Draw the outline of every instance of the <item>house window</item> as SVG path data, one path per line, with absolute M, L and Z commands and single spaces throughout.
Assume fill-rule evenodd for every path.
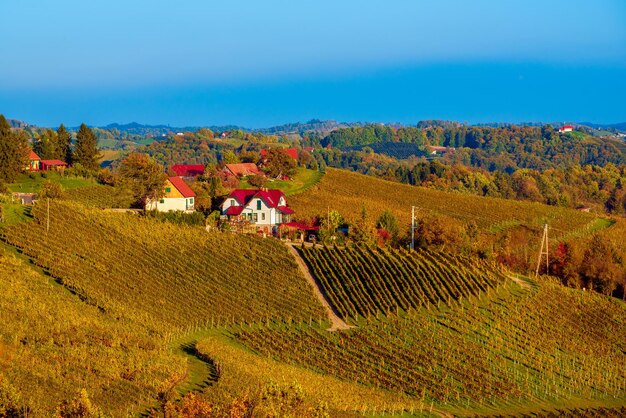
M 261 200 L 259 200 L 261 199 L 257 200 L 257 210 L 261 210 Z
M 230 206 L 235 206 L 235 201 L 236 200 L 232 199 L 230 201 Z
M 193 204 L 194 202 L 194 198 L 190 198 L 189 200 L 190 204 Z
M 160 199 L 159 203 L 162 204 L 166 203 L 165 202 L 165 200 L 164 199 Z
M 170 193 L 171 192 L 171 188 L 170 187 L 166 187 L 165 191 L 167 192 L 165 193 Z
M 258 214 L 256 213 L 253 214 L 253 219 L 255 223 L 258 222 Z
M 265 213 L 261 213 L 261 220 L 264 221 L 265 221 L 266 214 Z

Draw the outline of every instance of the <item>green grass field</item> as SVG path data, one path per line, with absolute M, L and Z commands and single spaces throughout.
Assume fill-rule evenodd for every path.
M 14 192 L 31 193 L 37 193 L 46 181 L 58 183 L 66 190 L 95 185 L 98 183 L 93 179 L 86 179 L 79 177 L 64 176 L 56 172 L 36 172 L 29 174 L 21 174 L 14 183 L 10 184 L 9 187 L 10 191 Z
M 318 183 L 323 178 L 323 173 L 316 170 L 311 170 L 301 167 L 299 167 L 295 176 L 290 180 L 272 180 L 268 182 L 267 187 L 271 189 L 278 189 L 283 191 L 288 196 L 302 193 Z M 249 189 L 254 187 L 249 184 L 245 178 L 240 183 L 240 188 Z

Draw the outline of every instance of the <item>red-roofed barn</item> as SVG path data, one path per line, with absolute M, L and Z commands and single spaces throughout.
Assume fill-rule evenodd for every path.
M 204 165 L 173 165 L 172 170 L 177 176 L 189 178 L 193 178 L 202 175 L 204 172 Z
M 154 210 L 162 212 L 175 211 L 194 212 L 194 199 L 196 195 L 190 187 L 185 182 L 181 177 L 169 177 L 166 181 L 165 190 L 165 194 L 161 199 L 149 201 L 146 205 L 146 210 Z

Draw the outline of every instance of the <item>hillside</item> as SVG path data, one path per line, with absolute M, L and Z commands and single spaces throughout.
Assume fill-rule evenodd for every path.
M 58 281 L 78 295 L 82 300 L 106 313 L 131 320 L 161 333 L 200 325 L 211 326 L 242 321 L 255 322 L 273 319 L 315 319 L 323 315 L 322 309 L 314 300 L 311 290 L 301 277 L 297 266 L 284 247 L 277 241 L 239 235 L 209 234 L 201 228 L 185 227 L 143 218 L 130 214 L 109 213 L 66 202 L 50 204 L 50 229 L 47 233 L 47 208 L 42 204 L 33 207 L 34 220 L 3 230 L 2 239 L 19 248 Z
M 482 230 L 491 231 L 522 225 L 535 230 L 547 222 L 556 230 L 556 236 L 572 233 L 592 226 L 596 219 L 594 215 L 573 210 L 534 203 L 495 198 L 481 197 L 458 193 L 446 192 L 387 181 L 343 170 L 328 168 L 322 180 L 308 192 L 291 197 L 290 204 L 301 218 L 310 218 L 325 215 L 329 209 L 339 211 L 345 218 L 355 221 L 360 215 L 361 209 L 364 205 L 373 219 L 386 210 L 391 210 L 397 217 L 401 225 L 401 230 L 405 231 L 410 226 L 411 206 L 415 206 L 418 218 L 427 215 L 439 215 L 455 219 L 462 222 L 475 222 Z

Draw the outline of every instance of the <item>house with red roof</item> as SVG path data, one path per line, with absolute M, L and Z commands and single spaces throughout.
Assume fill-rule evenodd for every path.
M 236 164 L 226 164 L 221 172 L 226 176 L 234 176 L 240 178 L 245 176 L 256 175 L 260 175 L 262 174 L 257 165 L 253 163 L 240 163 Z
M 567 125 L 565 125 L 559 128 L 558 131 L 560 133 L 572 132 L 573 130 L 573 125 L 569 124 Z
M 40 169 L 43 171 L 62 171 L 66 169 L 68 165 L 68 164 L 63 161 L 56 159 L 54 160 L 41 160 L 41 164 Z
M 195 200 L 196 194 L 185 182 L 181 177 L 170 177 L 166 180 L 165 189 L 165 193 L 162 198 L 148 201 L 145 208 L 147 210 L 154 210 L 162 212 L 174 211 L 193 212 L 195 209 Z
M 198 177 L 204 173 L 204 165 L 198 164 L 193 165 L 173 165 L 172 170 L 178 177 L 193 178 Z
M 233 221 L 242 220 L 248 221 L 252 224 L 271 227 L 285 223 L 290 222 L 290 217 L 294 212 L 287 204 L 286 198 L 283 192 L 279 190 L 270 190 L 263 188 L 261 189 L 236 189 L 229 194 L 222 205 L 222 215 L 227 216 L 229 220 Z
M 41 169 L 41 159 L 31 148 L 29 155 L 29 162 L 28 171 L 40 171 Z

